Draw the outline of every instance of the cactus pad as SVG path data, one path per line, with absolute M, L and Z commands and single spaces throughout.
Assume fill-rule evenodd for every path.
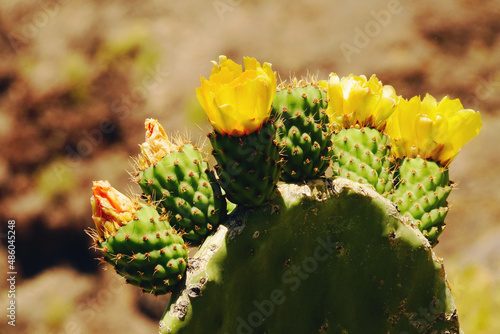
M 456 311 L 446 280 L 441 260 L 435 256 L 428 242 L 416 228 L 406 224 L 398 214 L 394 205 L 366 186 L 360 185 L 342 178 L 332 181 L 313 180 L 306 185 L 280 185 L 279 194 L 270 206 L 255 208 L 238 207 L 214 235 L 210 236 L 191 261 L 187 272 L 185 289 L 175 294 L 160 323 L 160 333 L 221 333 L 459 333 L 459 326 Z

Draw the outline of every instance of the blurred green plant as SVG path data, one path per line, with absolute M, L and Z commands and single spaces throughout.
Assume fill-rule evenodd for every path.
M 79 53 L 72 51 L 65 55 L 60 65 L 61 69 L 61 84 L 68 89 L 71 96 L 76 102 L 82 102 L 88 97 L 90 85 L 94 75 L 94 67 L 86 57 Z
M 498 281 L 491 269 L 477 264 L 473 264 L 464 268 L 453 266 L 447 267 L 448 274 L 451 279 L 451 285 L 456 305 L 460 315 L 460 321 L 464 331 L 469 334 L 500 333 L 500 318 L 498 315 L 500 308 L 500 286 Z
M 158 48 L 150 37 L 152 35 L 146 27 L 140 24 L 136 24 L 123 32 L 115 38 L 105 41 L 100 47 L 96 55 L 97 64 L 106 68 L 110 66 L 114 66 L 130 70 L 131 66 L 133 74 L 139 77 L 142 77 L 147 74 L 147 69 L 153 67 L 158 63 L 160 54 Z
M 183 114 L 186 115 L 186 122 L 189 126 L 194 127 L 197 129 L 201 126 L 208 125 L 206 114 L 204 110 L 199 103 L 195 95 L 194 94 L 187 96 L 184 102 L 183 109 Z
M 60 196 L 71 191 L 76 183 L 77 179 L 72 168 L 63 163 L 63 159 L 56 159 L 49 164 L 40 168 L 35 174 L 35 187 L 38 193 L 43 197 L 47 199 L 52 199 L 58 196 Z
M 70 316 L 74 313 L 75 305 L 73 301 L 60 295 L 57 295 L 47 301 L 46 306 L 44 310 L 44 317 L 43 319 L 47 327 L 54 331 L 60 330 Z

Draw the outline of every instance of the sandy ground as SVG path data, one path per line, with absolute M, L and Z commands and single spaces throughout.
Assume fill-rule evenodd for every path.
M 484 125 L 481 134 L 465 147 L 451 167 L 451 176 L 459 185 L 449 199 L 452 205 L 437 253 L 445 259 L 464 329 L 468 333 L 500 332 L 499 321 L 492 320 L 500 308 L 500 291 L 497 283 L 500 277 L 500 205 L 500 179 L 497 174 L 500 161 L 497 146 L 500 134 L 500 1 L 450 1 L 346 0 L 276 1 L 272 2 L 235 0 L 170 2 L 157 0 L 143 1 L 24 0 L 0 2 L 0 216 L 5 234 L 8 220 L 16 220 L 17 242 L 17 294 L 22 303 L 18 311 L 16 333 L 119 333 L 156 332 L 156 323 L 164 308 L 167 299 L 140 295 L 135 289 L 125 286 L 93 259 L 97 255 L 89 250 L 89 239 L 82 230 L 91 225 L 89 200 L 92 180 L 106 179 L 122 191 L 139 192 L 138 188 L 130 186 L 128 171 L 132 170 L 130 157 L 139 154 L 138 144 L 143 140 L 143 120 L 148 117 L 157 118 L 169 132 L 179 132 L 200 143 L 210 128 L 194 93 L 201 76 L 209 76 L 211 61 L 223 54 L 240 62 L 244 55 L 271 63 L 282 78 L 312 74 L 325 79 L 329 73 L 377 75 L 385 84 L 390 84 L 405 98 L 428 93 L 440 98 L 446 95 L 461 99 L 465 107 L 481 111 Z M 0 286 L 0 305 L 7 302 L 7 283 L 3 281 Z M 7 272 L 6 261 L 1 260 L 0 271 Z M 0 329 L 9 331 L 4 318 L 0 324 Z M 474 303 L 481 304 L 480 311 L 470 309 Z M 0 259 L 8 258 L 2 246 Z

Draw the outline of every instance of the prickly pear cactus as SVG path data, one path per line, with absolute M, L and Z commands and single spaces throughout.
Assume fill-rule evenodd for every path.
M 92 200 L 93 218 L 97 228 L 92 234 L 97 247 L 102 251 L 103 259 L 114 267 L 117 273 L 124 277 L 127 283 L 140 287 L 143 291 L 157 295 L 169 292 L 183 277 L 187 264 L 187 248 L 183 240 L 170 225 L 166 216 L 160 216 L 152 204 L 135 202 L 116 190 L 106 181 L 100 181 L 94 183 Z
M 189 143 L 180 143 L 176 145 L 170 142 L 163 128 L 156 120 L 150 119 L 145 121 L 146 131 L 146 141 L 141 145 L 142 155 L 138 160 L 136 180 L 145 194 L 150 197 L 150 201 L 157 202 L 163 214 L 169 213 L 171 225 L 178 230 L 183 232 L 183 237 L 191 243 L 199 243 L 204 237 L 218 226 L 221 220 L 225 218 L 226 210 L 226 201 L 223 197 L 220 188 L 198 148 Z
M 281 180 L 288 182 L 294 182 L 318 177 L 323 175 L 329 166 L 331 155 L 331 134 L 328 117 L 326 113 L 327 104 L 326 99 L 326 89 L 322 88 L 313 77 L 308 80 L 302 80 L 292 79 L 290 84 L 283 83 L 278 86 L 278 91 L 274 98 L 272 114 L 277 119 L 277 140 L 279 144 L 283 161 Z
M 365 76 L 351 76 L 340 78 L 335 74 L 331 74 L 328 84 L 328 93 L 329 105 L 327 110 L 333 127 L 336 131 L 333 137 L 333 154 L 334 158 L 332 168 L 333 174 L 361 183 L 369 184 L 378 192 L 386 196 L 393 192 L 393 185 L 394 161 L 391 156 L 387 137 L 384 132 L 387 120 L 394 111 L 399 98 L 391 86 L 384 85 L 374 76 L 367 80 Z
M 276 75 L 267 62 L 262 66 L 253 58 L 244 58 L 245 69 L 222 55 L 213 67 L 209 80 L 201 78 L 201 86 L 196 92 L 213 128 L 209 137 L 217 163 L 214 178 L 198 149 L 190 144 L 172 145 L 160 125 L 149 119 L 136 179 L 143 191 L 144 203 L 131 200 L 101 181 L 94 185 L 92 203 L 95 230 L 91 234 L 103 256 L 128 282 L 154 294 L 173 293 L 160 325 L 160 333 L 225 333 L 460 333 L 458 318 L 442 262 L 432 251 L 444 226 L 448 196 L 452 188 L 448 167 L 463 145 L 477 134 L 481 127 L 480 114 L 464 108 L 459 101 L 445 98 L 439 103 L 431 96 L 406 100 L 396 95 L 393 87 L 384 85 L 376 78 L 330 75 L 328 82 L 293 86 L 276 93 Z M 188 259 L 182 234 L 189 243 L 202 243 L 195 255 Z M 332 153 L 333 178 L 322 176 L 328 159 Z M 224 196 L 232 202 L 228 217 Z M 328 127 L 334 131 L 332 142 L 325 131 Z M 278 182 L 283 165 L 283 180 L 296 183 Z
M 394 205 L 366 186 L 340 178 L 335 180 L 323 180 L 309 181 L 306 185 L 280 184 L 279 194 L 270 206 L 249 209 L 237 208 L 216 234 L 210 237 L 190 261 L 184 290 L 175 294 L 160 323 L 160 333 L 375 333 L 459 333 L 459 325 L 455 306 L 449 290 L 441 261 L 436 257 L 427 241 L 416 228 L 398 214 Z
M 431 95 L 426 95 L 422 100 L 417 96 L 408 101 L 404 100 L 399 102 L 396 110 L 387 123 L 387 130 L 392 146 L 391 151 L 398 164 L 396 187 L 394 194 L 391 198 L 404 215 L 414 220 L 421 231 L 434 246 L 438 243 L 438 238 L 445 226 L 444 220 L 448 211 L 447 198 L 453 188 L 453 184 L 449 179 L 448 167 L 463 145 L 479 133 L 481 126 L 481 119 L 480 114 L 469 109 L 464 109 L 459 100 L 450 100 L 447 96 L 438 102 Z
M 274 194 L 281 170 L 279 152 L 276 140 L 276 129 L 273 121 L 270 117 L 272 103 L 276 89 L 276 76 L 267 62 L 261 66 L 254 58 L 244 58 L 245 72 L 242 74 L 242 67 L 222 55 L 219 60 L 220 64 L 215 63 L 209 80 L 202 78 L 201 87 L 197 89 L 198 99 L 209 117 L 210 122 L 215 131 L 208 135 L 213 148 L 212 153 L 218 163 L 215 169 L 228 199 L 235 204 L 250 206 L 258 206 L 268 203 Z

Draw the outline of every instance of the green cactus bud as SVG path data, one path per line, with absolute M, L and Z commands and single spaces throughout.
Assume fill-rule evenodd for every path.
M 94 182 L 91 201 L 94 221 L 96 225 L 96 229 L 92 235 L 98 248 L 102 251 L 103 260 L 113 265 L 117 273 L 126 278 L 127 283 L 140 287 L 143 291 L 157 295 L 170 292 L 183 277 L 187 264 L 187 250 L 183 240 L 170 225 L 166 216 L 160 216 L 154 207 L 150 204 L 135 202 L 115 189 L 106 181 Z
M 401 163 L 396 175 L 398 180 L 396 190 L 391 198 L 403 215 L 415 221 L 418 227 L 434 246 L 438 243 L 437 239 L 445 227 L 444 220 L 448 211 L 447 198 L 451 191 L 453 185 L 449 180 L 449 172 L 447 168 L 443 167 L 437 162 L 416 158 L 412 159 L 406 158 L 401 161 Z
M 272 121 L 265 122 L 261 129 L 250 134 L 237 137 L 222 135 L 214 131 L 208 135 L 213 148 L 212 153 L 218 163 L 215 169 L 222 187 L 226 191 L 226 196 L 232 203 L 248 206 L 259 206 L 265 204 L 271 199 L 275 192 L 280 173 L 279 150 L 275 138 L 276 129 Z
M 357 182 L 370 185 L 379 193 L 386 196 L 393 191 L 393 173 L 394 167 L 393 160 L 390 155 L 390 149 L 387 145 L 387 137 L 375 129 L 367 127 L 358 128 L 344 129 L 333 136 L 334 140 L 333 150 L 334 160 L 332 168 L 334 174 Z
M 325 111 L 327 107 L 326 96 L 326 90 L 322 89 L 312 77 L 310 82 L 301 80 L 293 79 L 291 84 L 281 84 L 274 98 L 272 116 L 279 118 L 277 125 L 278 130 L 277 135 L 283 161 L 281 179 L 286 182 L 291 182 L 315 178 L 324 174 L 329 165 L 330 159 L 331 136 L 328 117 Z
M 161 125 L 155 120 L 149 118 L 146 122 L 146 141 L 141 145 L 142 155 L 139 159 L 138 171 L 136 180 L 145 194 L 149 196 L 152 201 L 158 202 L 158 206 L 164 213 L 169 212 L 171 225 L 178 230 L 182 231 L 184 239 L 196 245 L 216 228 L 226 215 L 226 200 L 222 195 L 220 187 L 198 148 L 188 143 L 176 145 L 170 142 Z

